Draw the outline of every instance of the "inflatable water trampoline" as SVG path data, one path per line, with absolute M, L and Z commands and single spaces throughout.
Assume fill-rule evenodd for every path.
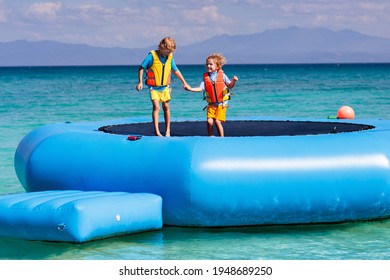
M 207 137 L 206 121 L 176 121 L 171 124 L 172 137 L 154 137 L 152 123 L 133 119 L 123 119 L 109 122 L 51 124 L 35 129 L 23 138 L 15 152 L 15 169 L 18 177 L 27 192 L 55 190 L 69 190 L 144 193 L 151 193 L 162 197 L 162 216 L 164 225 L 206 227 L 318 223 L 328 223 L 389 218 L 390 214 L 390 120 L 369 120 L 365 121 L 339 120 L 312 121 L 304 120 L 269 120 L 259 119 L 227 121 L 224 126 L 226 137 Z

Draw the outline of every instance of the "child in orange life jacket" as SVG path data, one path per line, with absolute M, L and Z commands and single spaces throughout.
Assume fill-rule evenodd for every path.
M 219 135 L 219 136 L 224 137 L 224 130 L 222 124 L 226 119 L 227 100 L 229 99 L 229 89 L 234 87 L 238 78 L 234 75 L 231 81 L 222 71 L 222 66 L 226 63 L 226 59 L 220 54 L 212 54 L 206 58 L 206 68 L 207 72 L 203 74 L 203 80 L 199 87 L 197 88 L 186 87 L 186 90 L 194 92 L 204 92 L 206 101 L 208 102 L 207 111 L 207 128 L 209 136 L 213 136 L 213 126 L 215 122 Z
M 165 125 L 165 136 L 170 137 L 170 113 L 169 102 L 171 98 L 171 89 L 170 85 L 171 75 L 171 71 L 176 75 L 183 84 L 184 88 L 188 87 L 187 83 L 176 65 L 172 55 L 176 50 L 176 44 L 175 40 L 169 37 L 167 37 L 162 39 L 158 46 L 158 50 L 152 50 L 144 60 L 139 68 L 138 75 L 138 83 L 136 87 L 137 92 L 142 90 L 143 84 L 142 80 L 144 72 L 144 70 L 147 70 L 146 75 L 146 84 L 149 87 L 151 99 L 153 105 L 152 116 L 155 133 L 156 136 L 162 136 L 159 130 L 159 119 L 160 103 L 161 101 L 164 113 Z

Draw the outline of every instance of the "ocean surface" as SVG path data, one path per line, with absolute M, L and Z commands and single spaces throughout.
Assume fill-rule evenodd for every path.
M 22 259 L 97 260 L 254 260 L 390 260 L 390 220 L 377 221 L 344 223 L 340 224 L 219 228 L 188 228 L 166 227 L 161 230 L 78 244 L 18 240 L 10 238 L 0 238 L 0 259 L 18 260 Z M 151 118 L 151 105 L 147 88 L 138 93 L 135 89 L 137 81 L 137 66 L 96 67 L 0 67 L 0 194 L 25 192 L 15 174 L 13 160 L 17 145 L 25 135 L 35 128 L 51 123 L 97 121 L 128 117 L 140 117 Z M 339 107 L 347 105 L 354 109 L 356 121 L 367 119 L 390 119 L 390 64 L 308 64 L 304 65 L 225 65 L 224 70 L 229 77 L 236 75 L 239 79 L 234 90 L 227 115 L 228 119 L 252 117 L 302 119 L 325 119 L 329 116 L 335 116 Z M 186 92 L 178 79 L 174 79 L 171 104 L 172 120 L 205 119 L 204 104 L 201 94 Z M 205 68 L 201 65 L 178 65 L 190 86 L 198 86 Z M 164 120 L 161 112 L 159 120 Z

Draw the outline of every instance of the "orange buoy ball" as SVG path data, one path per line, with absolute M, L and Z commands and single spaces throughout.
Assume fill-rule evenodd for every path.
M 355 114 L 353 109 L 351 107 L 347 106 L 344 106 L 340 107 L 337 113 L 337 118 L 340 119 L 354 119 Z

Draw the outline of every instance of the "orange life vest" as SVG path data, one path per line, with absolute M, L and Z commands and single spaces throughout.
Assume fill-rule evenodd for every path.
M 157 52 L 153 50 L 151 53 L 153 57 L 153 62 L 151 66 L 147 69 L 146 76 L 146 84 L 150 86 L 165 86 L 170 84 L 171 76 L 171 71 L 172 65 L 171 67 L 172 57 L 173 57 L 171 52 L 169 55 L 165 63 L 162 63 L 158 56 Z
M 228 88 L 225 83 L 223 79 L 223 71 L 219 69 L 215 83 L 211 80 L 208 72 L 204 73 L 203 77 L 204 81 L 205 93 L 205 97 L 206 101 L 210 104 L 216 104 L 221 103 L 230 99 L 230 96 Z

